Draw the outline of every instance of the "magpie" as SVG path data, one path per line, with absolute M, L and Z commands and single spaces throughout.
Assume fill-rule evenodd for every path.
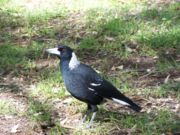
M 81 101 L 86 103 L 87 105 L 87 111 L 83 119 L 83 121 L 85 120 L 88 113 L 90 111 L 92 112 L 92 116 L 90 120 L 89 127 L 91 126 L 98 110 L 97 104 L 98 106 L 103 100 L 104 99 L 108 99 L 113 100 L 113 101 L 126 106 L 138 112 L 141 110 L 141 107 L 134 103 L 134 102 L 124 95 L 115 87 L 108 81 L 103 78 L 94 70 L 89 66 L 80 62 L 76 56 L 76 55 L 73 50 L 69 47 L 65 45 L 59 45 L 55 48 L 47 49 L 46 50 L 47 53 L 56 55 L 60 60 L 60 68 L 63 80 L 67 90 L 69 91 L 71 95 Z

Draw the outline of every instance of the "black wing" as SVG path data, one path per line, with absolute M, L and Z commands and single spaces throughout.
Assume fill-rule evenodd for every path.
M 120 103 L 124 105 L 126 105 L 136 111 L 140 111 L 141 109 L 141 108 L 128 98 L 125 96 L 119 91 L 109 82 L 101 77 L 97 72 L 90 67 L 86 65 L 82 64 L 81 63 L 79 70 L 75 72 L 81 74 L 82 78 L 84 78 L 85 82 L 88 87 L 88 91 L 89 90 L 94 92 L 94 94 L 101 96 L 101 97 L 110 99 L 115 101 L 116 102 Z
M 98 95 L 106 98 L 119 97 L 120 94 L 121 96 L 121 94 L 112 84 L 101 77 L 95 70 L 88 66 L 84 64 L 81 64 L 79 68 L 76 69 L 75 73 L 80 75 L 84 80 L 86 84 L 87 87 L 88 85 L 88 88 L 92 89 L 92 92 L 94 89 L 94 93 L 98 94 Z

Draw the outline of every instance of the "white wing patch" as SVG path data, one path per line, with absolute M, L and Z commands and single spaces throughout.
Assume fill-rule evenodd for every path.
M 77 58 L 74 52 L 73 51 L 71 59 L 69 63 L 69 67 L 71 71 L 72 70 L 77 67 L 79 67 L 77 66 L 81 63 L 80 62 Z
M 100 86 L 102 84 L 90 83 L 90 85 L 95 86 Z
M 92 91 L 96 91 L 93 89 L 88 87 L 89 90 Z
M 128 105 L 129 107 L 129 104 L 121 100 L 114 98 L 112 98 L 112 100 L 123 105 Z

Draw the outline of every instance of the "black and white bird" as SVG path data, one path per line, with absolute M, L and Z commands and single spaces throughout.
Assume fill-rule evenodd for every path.
M 89 111 L 92 111 L 93 113 L 90 121 L 89 126 L 91 126 L 98 110 L 97 105 L 99 105 L 103 100 L 104 99 L 109 99 L 121 104 L 127 106 L 135 111 L 139 112 L 142 108 L 136 104 L 131 100 L 125 96 L 119 91 L 111 83 L 104 79 L 94 70 L 89 66 L 82 63 L 78 60 L 75 54 L 71 48 L 67 46 L 63 45 L 59 45 L 57 48 L 47 49 L 46 50 L 48 53 L 56 55 L 60 60 L 60 68 L 65 85 L 67 89 L 73 97 L 77 98 L 77 99 L 86 103 L 88 108 L 87 109 L 87 115 Z M 84 121 L 86 118 L 86 114 L 83 119 Z

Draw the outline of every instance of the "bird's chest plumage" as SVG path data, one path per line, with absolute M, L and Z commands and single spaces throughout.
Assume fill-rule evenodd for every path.
M 98 104 L 102 101 L 102 97 L 99 96 L 95 91 L 95 90 L 89 88 L 90 82 L 89 76 L 92 74 L 87 74 L 87 72 L 83 72 L 84 68 L 80 67 L 75 68 L 77 69 L 71 70 L 68 67 L 68 66 L 63 63 L 62 65 L 61 63 L 61 71 L 64 82 L 67 89 L 71 94 L 71 95 L 80 100 L 89 103 L 94 104 Z
M 69 70 L 61 70 L 63 78 L 64 83 L 68 91 L 74 96 L 78 98 L 79 97 L 86 97 L 86 92 L 85 92 L 87 88 L 86 87 L 85 81 L 83 79 L 80 75 L 74 73 L 73 71 Z
M 81 84 L 81 80 L 77 80 L 75 75 L 74 75 L 70 73 L 63 73 L 63 78 L 65 85 L 69 92 L 70 90 L 71 93 L 75 91 L 79 88 L 79 84 Z

